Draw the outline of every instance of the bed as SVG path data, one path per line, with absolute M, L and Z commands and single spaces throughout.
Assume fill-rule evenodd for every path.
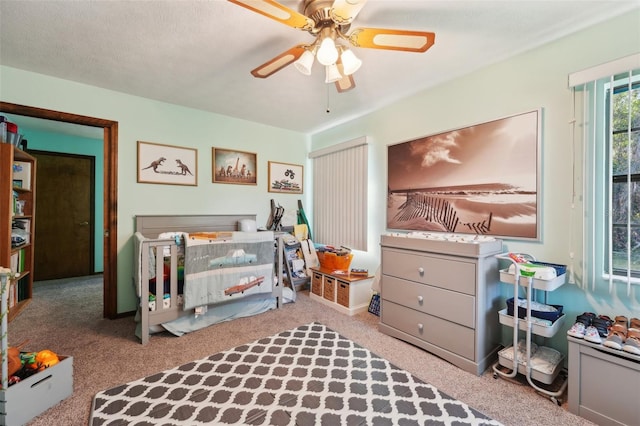
M 134 250 L 134 284 L 139 301 L 136 319 L 138 323 L 136 332 L 143 345 L 148 343 L 151 332 L 166 330 L 178 336 L 220 322 L 257 314 L 280 307 L 284 302 L 293 299 L 291 295 L 283 291 L 281 273 L 279 278 L 274 277 L 274 264 L 282 265 L 281 261 L 275 261 L 275 238 L 273 232 L 239 232 L 240 224 L 244 220 L 255 221 L 255 215 L 141 215 L 135 217 Z

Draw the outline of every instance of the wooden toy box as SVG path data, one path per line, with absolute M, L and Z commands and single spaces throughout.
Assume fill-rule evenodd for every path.
M 70 396 L 73 392 L 73 357 L 60 356 L 60 362 L 9 387 L 5 390 L 0 390 L 0 424 L 8 426 L 23 425 L 42 413 Z

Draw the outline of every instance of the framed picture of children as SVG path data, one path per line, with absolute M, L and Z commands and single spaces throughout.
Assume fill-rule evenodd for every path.
M 247 185 L 257 185 L 257 154 L 255 153 L 212 147 L 212 159 L 213 169 L 212 174 L 214 183 L 242 184 Z

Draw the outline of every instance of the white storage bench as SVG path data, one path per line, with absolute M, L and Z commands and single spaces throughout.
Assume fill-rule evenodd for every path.
M 599 344 L 595 344 L 568 336 L 568 410 L 600 425 L 638 425 L 640 420 L 640 356 L 609 348 Z

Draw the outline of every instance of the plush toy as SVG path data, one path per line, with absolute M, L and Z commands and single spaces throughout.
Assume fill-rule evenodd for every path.
M 22 362 L 20 354 L 20 349 L 29 341 L 26 340 L 14 347 L 9 347 L 7 352 L 8 362 L 8 376 L 11 377 L 22 368 Z
M 8 360 L 8 376 L 11 377 L 22 368 L 22 364 L 20 355 L 20 351 L 18 347 L 9 347 L 7 354 Z
M 44 370 L 42 369 L 48 368 L 60 362 L 57 354 L 49 350 L 43 350 L 38 352 L 35 358 L 36 364 L 39 370 Z
M 26 370 L 37 370 L 38 366 L 37 366 L 35 358 L 37 354 L 37 352 L 21 352 L 20 355 L 21 362 L 23 366 L 24 366 Z

